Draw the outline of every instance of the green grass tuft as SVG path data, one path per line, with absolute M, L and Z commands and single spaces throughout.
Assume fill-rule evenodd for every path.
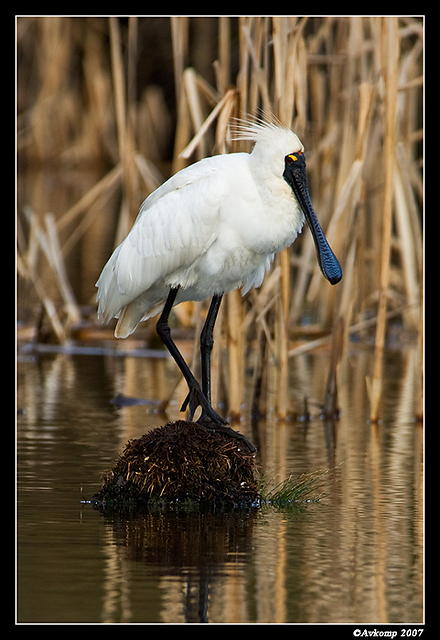
M 283 508 L 300 506 L 301 504 L 313 502 L 313 503 L 320 502 L 327 494 L 323 490 L 327 484 L 324 479 L 333 469 L 324 470 L 320 469 L 310 473 L 304 473 L 297 476 L 290 475 L 277 485 L 269 488 L 267 478 L 262 478 L 259 489 L 262 496 L 262 504 Z

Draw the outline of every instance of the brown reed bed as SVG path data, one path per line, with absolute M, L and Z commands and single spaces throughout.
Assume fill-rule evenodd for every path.
M 100 177 L 72 204 L 58 210 L 43 208 L 28 195 L 20 197 L 17 227 L 19 286 L 19 307 L 30 323 L 44 325 L 59 343 L 66 342 L 80 322 L 84 303 L 93 304 L 93 297 L 77 302 L 72 285 L 78 260 L 88 261 L 84 247 L 93 247 L 93 254 L 102 257 L 89 272 L 90 291 L 108 255 L 128 231 L 144 198 L 172 173 L 207 155 L 249 149 L 248 143 L 233 141 L 231 118 L 264 110 L 274 114 L 284 125 L 292 128 L 305 143 L 309 184 L 313 204 L 330 243 L 342 264 L 344 276 L 338 287 L 329 287 L 317 268 L 312 238 L 307 232 L 277 258 L 272 271 L 259 290 L 252 290 L 243 301 L 238 291 L 229 294 L 216 329 L 217 350 L 213 360 L 214 402 L 225 399 L 229 415 L 239 416 L 244 395 L 244 370 L 253 368 L 259 411 L 266 411 L 267 364 L 273 363 L 276 412 L 282 419 L 294 411 L 288 393 L 289 360 L 301 349 L 313 348 L 313 344 L 296 344 L 293 339 L 311 335 L 333 347 L 325 401 L 334 409 L 338 364 L 346 354 L 349 337 L 354 331 L 362 338 L 373 325 L 375 333 L 375 365 L 367 380 L 373 421 L 380 416 L 383 359 L 389 323 L 399 321 L 407 335 L 418 336 L 422 354 L 423 264 L 422 219 L 423 179 L 423 19 L 419 17 L 329 17 L 149 18 L 21 18 L 17 19 L 19 187 L 28 167 L 55 167 L 66 173 L 82 167 L 99 167 Z M 177 321 L 188 328 L 199 326 L 204 305 L 187 303 L 176 308 Z M 109 221 L 109 202 L 119 203 Z M 219 353 L 228 353 L 225 363 Z

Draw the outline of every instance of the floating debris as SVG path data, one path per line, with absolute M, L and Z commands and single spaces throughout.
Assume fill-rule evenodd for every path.
M 104 474 L 102 487 L 93 498 L 93 503 L 100 508 L 139 506 L 148 507 L 174 505 L 198 507 L 202 505 L 212 505 L 226 507 L 246 507 L 259 506 L 261 499 L 256 478 L 255 455 L 244 446 L 241 440 L 226 433 L 211 431 L 199 424 L 186 421 L 176 421 L 148 432 L 139 439 L 130 440 L 110 471 Z

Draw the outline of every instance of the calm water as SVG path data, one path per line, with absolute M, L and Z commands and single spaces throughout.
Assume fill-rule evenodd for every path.
M 414 349 L 388 352 L 383 423 L 369 426 L 365 379 L 371 370 L 371 352 L 352 353 L 341 373 L 340 390 L 341 420 L 327 426 L 316 416 L 310 423 L 262 421 L 257 434 L 251 434 L 245 422 L 238 428 L 259 441 L 259 460 L 264 470 L 282 479 L 289 474 L 339 467 L 327 477 L 326 496 L 321 502 L 305 504 L 299 511 L 279 511 L 269 508 L 257 513 L 215 514 L 151 513 L 127 518 L 105 515 L 80 501 L 90 497 L 100 487 L 100 474 L 108 468 L 128 440 L 166 422 L 166 417 L 147 413 L 145 405 L 117 409 L 110 401 L 118 392 L 161 400 L 177 372 L 169 359 L 146 360 L 139 358 L 54 355 L 18 358 L 18 389 L 17 468 L 18 490 L 17 618 L 19 622 L 247 622 L 420 623 L 423 619 L 423 455 L 422 425 L 413 422 L 417 369 Z M 302 355 L 292 360 L 292 398 L 300 407 L 304 397 L 322 402 L 328 359 L 325 355 Z

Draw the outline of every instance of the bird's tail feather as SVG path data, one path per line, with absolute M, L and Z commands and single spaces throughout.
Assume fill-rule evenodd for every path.
M 164 306 L 164 301 L 154 304 L 146 313 L 145 309 L 146 305 L 141 303 L 142 302 L 138 298 L 131 303 L 123 307 L 118 314 L 118 321 L 116 325 L 114 334 L 116 338 L 125 338 L 132 334 L 136 329 L 140 322 L 156 315 L 161 312 Z
M 118 315 L 118 321 L 116 325 L 114 334 L 116 338 L 125 338 L 132 334 L 136 329 L 138 325 L 143 318 L 144 313 L 144 309 L 140 309 L 135 300 L 121 309 Z

